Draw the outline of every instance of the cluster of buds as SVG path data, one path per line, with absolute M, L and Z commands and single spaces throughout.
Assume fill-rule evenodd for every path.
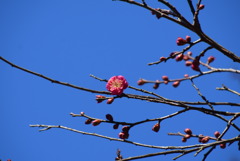
M 158 7 L 157 9 L 154 10 L 156 11 L 151 11 L 152 15 L 156 15 L 156 18 L 159 19 L 162 17 L 160 13 L 157 11 L 161 11 L 160 10 Z
M 192 135 L 192 133 L 191 129 L 187 128 L 183 131 L 187 134 L 182 138 L 182 142 L 186 142 L 188 138 L 189 139 Z
M 204 143 L 204 144 L 209 142 L 210 139 L 213 139 L 214 141 L 214 138 L 207 136 L 205 136 L 201 134 L 197 135 L 194 135 L 195 137 L 199 137 L 198 138 L 199 143 Z M 188 139 L 192 137 L 193 136 L 191 129 L 187 128 L 183 131 L 186 133 L 182 139 L 182 142 L 186 142 L 187 140 Z M 220 132 L 216 131 L 214 134 L 214 135 L 217 140 L 220 136 L 221 135 Z M 220 148 L 224 149 L 226 147 L 226 143 L 222 143 L 221 145 L 220 143 Z
M 182 46 L 188 43 L 191 43 L 191 37 L 190 36 L 186 36 L 186 38 L 185 39 L 181 37 L 178 37 L 176 41 L 176 43 L 178 46 Z

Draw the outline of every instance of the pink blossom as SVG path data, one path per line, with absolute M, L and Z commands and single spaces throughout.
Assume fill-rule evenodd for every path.
M 111 92 L 111 94 L 116 95 L 120 95 L 124 92 L 122 91 L 128 87 L 128 83 L 124 77 L 120 75 L 118 76 L 114 76 L 109 79 L 106 85 L 107 90 Z

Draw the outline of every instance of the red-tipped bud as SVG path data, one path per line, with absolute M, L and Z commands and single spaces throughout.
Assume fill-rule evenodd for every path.
M 186 40 L 189 44 L 191 41 L 191 37 L 190 36 L 186 36 Z
M 162 79 L 165 81 L 169 81 L 169 80 L 168 76 L 162 76 Z
M 157 89 L 159 87 L 160 83 L 159 82 L 161 81 L 157 80 L 156 81 L 156 82 L 153 87 L 155 89 Z
M 184 55 L 183 58 L 185 61 L 186 61 L 190 59 L 188 55 Z
M 112 97 L 107 100 L 107 104 L 112 104 L 114 100 L 114 97 Z
M 202 144 L 203 143 L 207 143 L 209 141 L 209 137 L 207 136 L 201 139 Z
M 192 52 L 190 50 L 189 52 L 188 50 L 187 55 L 192 56 Z
M 214 134 L 217 139 L 220 135 L 220 132 L 218 131 L 217 130 Z
M 129 135 L 129 133 L 127 132 L 120 132 L 119 134 L 119 138 L 124 139 L 128 139 Z
M 113 118 L 111 114 L 106 114 L 106 119 L 110 121 L 113 121 Z
M 101 122 L 101 120 L 97 119 L 93 121 L 92 120 L 92 125 L 95 126 L 99 125 Z
M 191 68 L 196 71 L 200 71 L 200 70 L 199 66 L 193 64 L 192 63 Z
M 174 51 L 176 52 L 171 52 L 169 56 L 173 59 L 177 56 L 179 52 Z
M 184 137 L 187 139 L 188 139 L 192 136 L 190 134 L 186 134 Z
M 153 131 L 158 132 L 160 129 L 160 123 L 156 123 L 152 128 Z
M 173 85 L 172 83 L 173 87 L 175 87 L 175 88 L 179 86 L 180 82 L 181 81 L 175 81 L 174 83 L 173 81 Z
M 123 132 L 128 132 L 130 128 L 129 126 L 123 126 L 122 129 Z
M 187 74 L 185 74 L 184 77 L 187 78 L 190 76 Z
M 192 62 L 190 61 L 186 61 L 185 64 L 187 66 L 191 66 L 192 64 Z
M 182 142 L 186 142 L 187 140 L 187 138 L 183 137 L 182 138 Z
M 180 37 L 178 37 L 176 41 L 177 45 L 180 46 L 184 45 L 188 42 L 186 40 Z
M 225 149 L 226 147 L 226 143 L 222 143 L 221 145 L 220 143 L 220 148 Z
M 118 129 L 119 125 L 120 124 L 114 124 L 113 127 L 113 129 Z
M 198 8 L 200 10 L 204 9 L 205 6 L 202 4 L 200 4 Z
M 100 95 L 96 95 L 96 99 L 97 103 L 99 103 L 103 102 L 106 98 L 105 96 Z
M 164 84 L 168 84 L 169 81 L 164 81 Z
M 207 64 L 209 64 L 215 60 L 215 57 L 211 56 L 209 58 L 208 56 Z
M 87 119 L 85 122 L 85 124 L 91 124 L 93 120 L 91 119 Z
M 139 85 L 144 85 L 146 82 L 147 81 L 143 79 L 139 79 L 137 83 Z
M 187 134 L 192 135 L 192 133 L 191 129 L 187 128 L 183 131 Z
M 183 60 L 184 55 L 182 53 L 178 55 L 177 55 L 175 59 L 176 61 L 180 61 Z
M 163 57 L 160 57 L 160 61 L 163 62 L 161 61 L 166 61 L 167 58 Z

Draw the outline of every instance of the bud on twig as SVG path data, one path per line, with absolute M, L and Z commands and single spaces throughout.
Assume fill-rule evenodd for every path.
M 160 129 L 160 123 L 156 123 L 152 128 L 153 131 L 158 132 Z

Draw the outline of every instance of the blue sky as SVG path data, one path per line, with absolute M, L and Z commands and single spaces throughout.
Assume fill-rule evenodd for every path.
M 190 35 L 193 40 L 199 39 L 195 34 L 164 19 L 158 20 L 147 11 L 141 8 L 121 2 L 106 0 L 71 1 L 55 0 L 44 0 L 40 1 L 34 0 L 0 0 L 0 55 L 18 65 L 60 81 L 98 90 L 105 90 L 105 84 L 88 76 L 90 74 L 107 79 L 115 75 L 124 75 L 131 86 L 137 86 L 137 79 L 142 78 L 153 80 L 160 79 L 162 75 L 167 75 L 171 78 L 181 78 L 187 72 L 190 76 L 197 73 L 186 67 L 183 62 L 170 62 L 158 65 L 148 66 L 149 62 L 157 61 L 161 56 L 166 56 L 173 51 L 182 50 L 175 43 L 176 38 Z M 155 149 L 148 149 L 89 136 L 82 135 L 59 129 L 54 129 L 43 132 L 38 132 L 38 128 L 30 128 L 29 124 L 44 124 L 63 125 L 84 131 L 98 133 L 116 138 L 120 130 L 113 130 L 110 124 L 102 124 L 96 127 L 84 124 L 85 118 L 72 118 L 69 114 L 70 112 L 77 113 L 83 111 L 90 116 L 104 119 L 107 113 L 112 114 L 115 120 L 133 122 L 151 118 L 162 117 L 181 109 L 175 107 L 128 99 L 119 99 L 110 105 L 103 103 L 97 104 L 95 100 L 95 94 L 85 92 L 52 83 L 14 68 L 0 61 L 1 90 L 0 95 L 1 100 L 0 107 L 0 158 L 4 161 L 8 159 L 15 161 L 62 161 L 69 160 L 73 161 L 88 160 L 114 160 L 117 148 L 121 149 L 124 157 L 140 155 L 159 151 Z M 159 134 L 150 131 L 154 123 L 147 123 L 131 130 L 130 140 L 155 145 L 190 145 L 196 143 L 196 139 L 192 139 L 183 144 L 180 137 L 167 136 L 168 132 L 182 132 L 187 127 L 192 129 L 195 134 L 213 135 L 216 130 L 223 131 L 226 125 L 224 122 L 197 112 L 188 112 L 163 122 Z M 206 7 L 200 14 L 203 30 L 223 46 L 239 55 L 240 24 L 238 20 L 240 1 L 221 0 L 216 3 L 212 1 L 203 1 Z M 218 73 L 200 78 L 194 81 L 200 90 L 210 101 L 239 102 L 239 97 L 227 92 L 214 90 L 223 84 L 235 90 L 240 92 L 239 76 L 227 73 L 222 74 Z M 158 90 L 154 90 L 151 85 L 143 85 L 144 89 L 155 92 L 170 99 L 193 101 L 202 101 L 188 81 L 182 83 L 178 88 L 174 88 L 170 85 L 161 85 Z M 237 145 L 233 144 L 225 150 L 218 148 L 209 156 L 208 160 L 224 160 L 235 161 L 240 160 Z M 235 68 L 239 70 L 239 65 L 230 61 L 215 50 L 211 50 L 208 54 L 216 57 L 213 67 Z M 174 2 L 189 20 L 190 13 L 186 2 Z M 145 159 L 151 161 L 162 159 L 168 161 L 177 155 L 164 156 Z M 238 107 L 217 106 L 217 110 L 239 111 Z M 231 138 L 239 134 L 232 127 L 225 138 Z M 202 44 L 192 49 L 193 53 L 201 52 L 207 45 Z M 194 159 L 192 153 L 178 160 Z M 126 89 L 125 93 L 141 94 L 130 89 Z M 200 160 L 206 150 L 198 155 L 195 160 Z M 151 2 L 157 7 L 163 7 L 158 2 Z M 239 120 L 234 122 L 239 125 Z

